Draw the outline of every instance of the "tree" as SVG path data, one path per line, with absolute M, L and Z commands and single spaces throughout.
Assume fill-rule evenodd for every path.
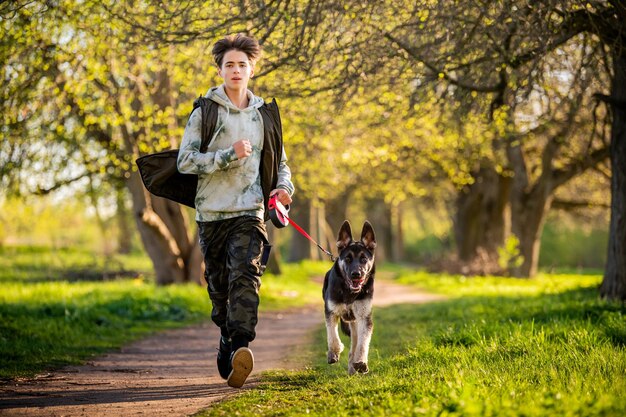
M 512 229 L 520 240 L 524 262 L 516 274 L 528 276 L 535 272 L 540 231 L 555 189 L 585 170 L 596 165 L 608 155 L 608 147 L 597 139 L 576 156 L 563 146 L 565 142 L 574 150 L 572 127 L 581 122 L 580 102 L 584 98 L 588 103 L 590 95 L 584 87 L 601 88 L 606 77 L 599 69 L 605 62 L 603 53 L 606 42 L 593 36 L 594 16 L 604 18 L 611 15 L 614 5 L 598 1 L 593 10 L 577 7 L 577 2 L 543 2 L 536 5 L 525 1 L 510 1 L 496 4 L 489 2 L 458 3 L 452 8 L 424 2 L 412 10 L 414 18 L 393 28 L 380 30 L 385 37 L 404 51 L 409 58 L 425 68 L 426 80 L 446 83 L 447 98 L 466 102 L 475 109 L 491 114 L 496 135 L 493 144 L 495 152 L 502 159 L 494 165 L 477 169 L 475 173 L 486 172 L 491 174 L 478 178 L 478 182 L 491 178 L 503 181 L 492 172 L 500 166 L 513 174 L 509 192 L 512 212 Z M 551 91 L 546 90 L 541 82 L 563 61 L 564 52 L 581 50 L 564 61 L 574 63 L 568 71 L 574 76 L 566 92 L 573 93 L 567 102 L 570 110 L 554 111 L 554 106 L 545 106 L 545 115 L 534 115 L 542 127 L 535 133 L 517 119 L 523 114 L 522 104 L 537 102 L 531 95 L 538 93 L 549 101 L 564 95 L 553 81 Z M 527 150 L 538 145 L 542 147 L 540 153 L 530 158 Z M 541 161 L 533 174 L 527 164 L 531 160 Z M 539 141 L 534 134 L 547 127 Z M 567 155 L 571 161 L 564 164 L 559 158 Z
M 315 22 L 322 5 L 314 1 L 301 7 L 290 2 L 277 2 L 271 5 L 241 3 L 234 8 L 215 2 L 163 2 L 157 7 L 149 2 L 124 3 L 65 0 L 57 2 L 16 2 L 2 6 L 2 23 L 7 35 L 3 38 L 2 59 L 7 81 L 2 87 L 4 127 L 3 136 L 10 139 L 2 144 L 2 180 L 7 186 L 13 184 L 16 190 L 25 188 L 18 176 L 35 171 L 56 173 L 46 177 L 52 183 L 48 189 L 57 188 L 75 180 L 62 165 L 77 154 L 90 156 L 76 161 L 77 178 L 98 176 L 104 181 L 124 184 L 131 196 L 134 217 L 144 246 L 154 265 L 158 284 L 199 280 L 201 259 L 195 234 L 188 232 L 187 212 L 173 202 L 152 196 L 144 189 L 133 162 L 138 156 L 177 145 L 194 96 L 205 91 L 197 91 L 197 82 L 216 81 L 216 71 L 202 43 L 233 32 L 250 32 L 261 40 L 273 54 L 257 78 L 263 78 L 291 60 L 299 61 L 299 44 L 310 41 L 309 31 L 299 27 L 299 22 Z M 37 131 L 42 132 L 48 142 L 49 155 L 41 155 L 31 142 L 41 149 Z

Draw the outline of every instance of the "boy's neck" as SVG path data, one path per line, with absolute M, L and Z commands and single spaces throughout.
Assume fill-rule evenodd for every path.
M 248 107 L 249 101 L 247 93 L 247 88 L 240 89 L 230 89 L 225 86 L 225 92 L 228 97 L 233 104 L 240 109 L 244 109 Z

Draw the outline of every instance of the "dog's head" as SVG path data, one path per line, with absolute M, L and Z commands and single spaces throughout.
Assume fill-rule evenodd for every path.
M 360 241 L 353 241 L 350 223 L 346 220 L 341 227 L 338 236 L 337 245 L 339 252 L 338 265 L 346 284 L 352 293 L 358 293 L 366 283 L 374 266 L 374 250 L 376 246 L 375 234 L 371 224 L 367 221 L 364 223 Z

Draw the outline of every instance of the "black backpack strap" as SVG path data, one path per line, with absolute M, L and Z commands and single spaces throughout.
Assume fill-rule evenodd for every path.
M 205 153 L 211 140 L 216 128 L 218 116 L 218 104 L 205 97 L 201 96 L 194 101 L 192 113 L 199 107 L 201 108 L 202 120 L 202 138 L 200 150 L 201 153 Z

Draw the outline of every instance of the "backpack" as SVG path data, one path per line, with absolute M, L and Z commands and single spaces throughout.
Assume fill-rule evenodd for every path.
M 173 149 L 146 155 L 137 159 L 136 163 L 144 186 L 149 192 L 157 196 L 169 199 L 184 205 L 195 208 L 195 199 L 198 181 L 198 176 L 194 174 L 183 174 L 178 171 L 177 164 L 179 149 Z M 194 103 L 193 111 L 200 106 L 202 112 L 202 138 L 200 152 L 205 153 L 212 138 L 217 122 L 218 113 L 214 107 L 219 105 L 208 98 L 200 96 Z

